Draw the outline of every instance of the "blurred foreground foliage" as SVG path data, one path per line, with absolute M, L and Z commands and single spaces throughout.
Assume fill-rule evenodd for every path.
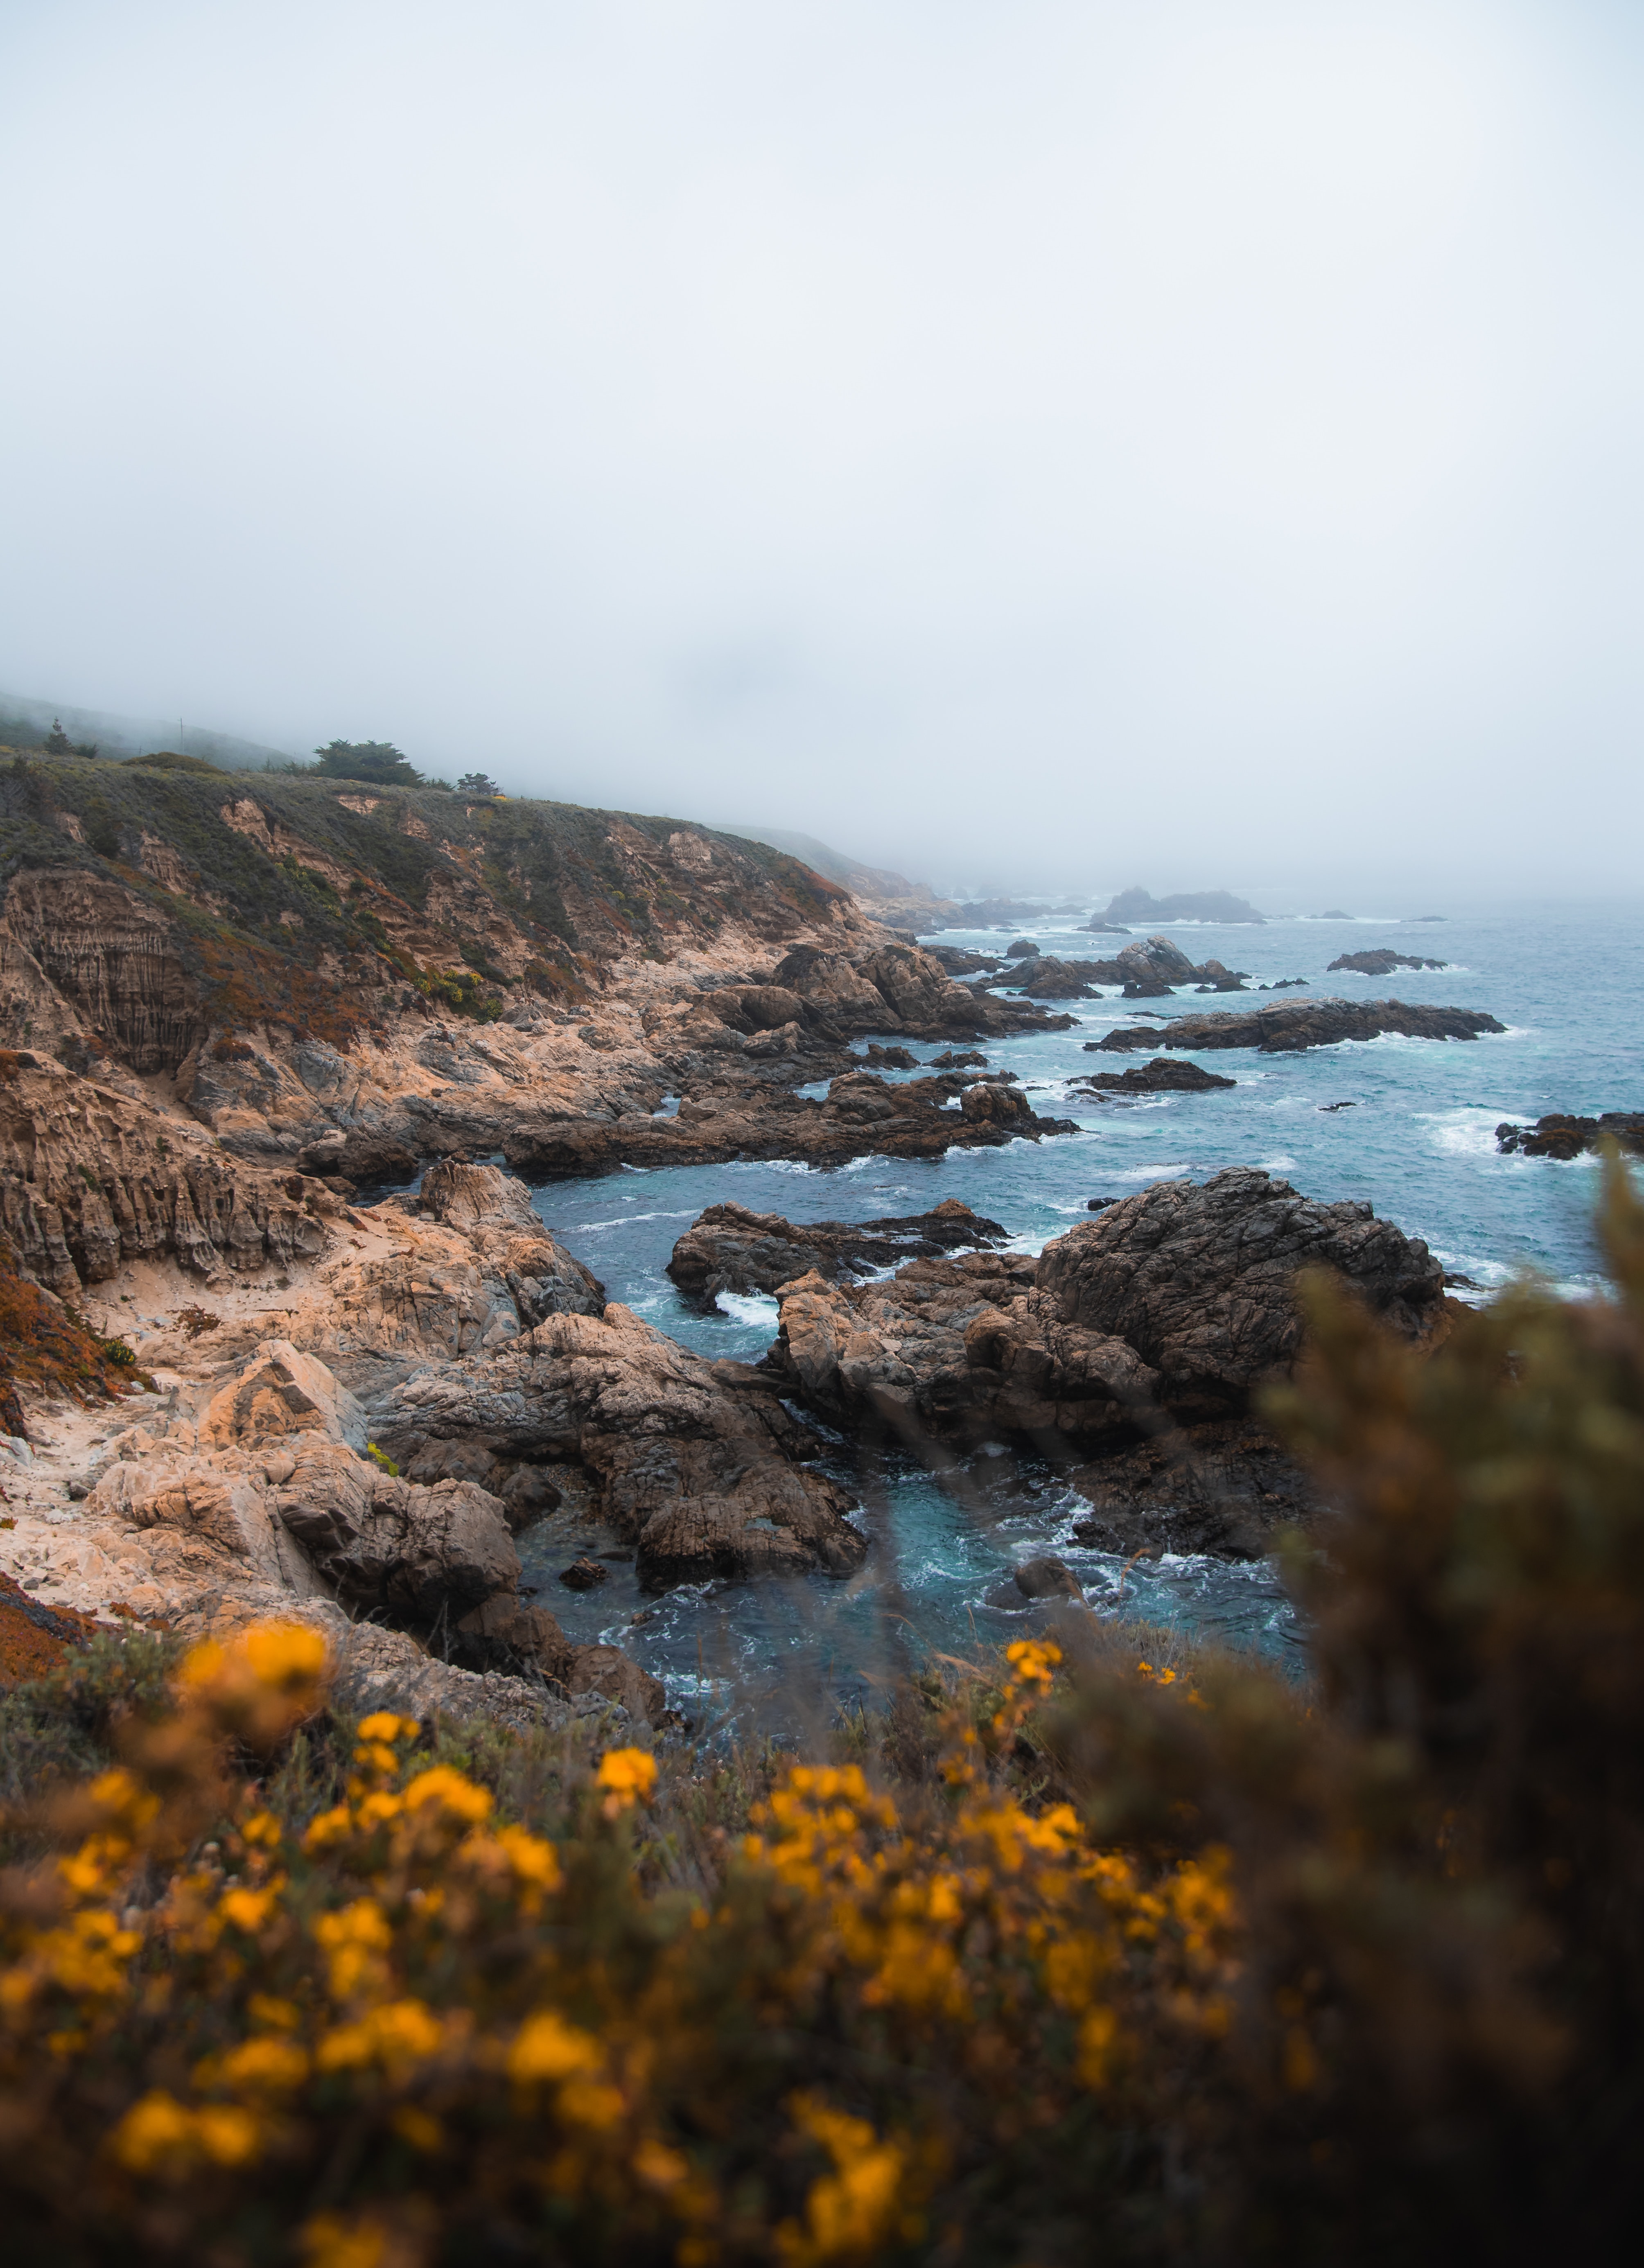
M 181 1657 L 103 1646 L 0 1707 L 0 1744 L 16 1752 L 0 1906 L 0 2197 L 11 2259 L 396 2268 L 476 2262 L 744 2263 L 1391 2263 L 1618 2255 L 1638 2221 L 1644 1699 L 1644 1220 L 1617 1171 L 1603 1221 L 1615 1296 L 1574 1307 L 1528 1289 L 1471 1318 L 1429 1359 L 1385 1338 L 1328 1283 L 1309 1285 L 1312 1353 L 1272 1412 L 1327 1481 L 1342 1517 L 1292 1568 L 1315 1629 L 1316 1686 L 1304 1694 L 1246 1660 L 1138 1655 L 1133 1639 L 1078 1616 L 996 1668 L 921 1680 L 814 1761 L 601 1746 L 598 1726 L 529 1736 L 324 1714 L 322 1643 L 303 1627 L 266 1627 Z

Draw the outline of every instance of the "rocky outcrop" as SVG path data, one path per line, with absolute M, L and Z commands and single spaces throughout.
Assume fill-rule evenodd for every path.
M 523 1183 L 490 1167 L 477 1167 L 445 1161 L 428 1169 L 417 1195 L 420 1208 L 461 1233 L 481 1261 L 490 1263 L 505 1285 L 524 1325 L 530 1326 L 554 1314 L 602 1314 L 605 1303 L 603 1285 L 547 1233 Z
M 1144 1066 L 1130 1065 L 1121 1073 L 1098 1073 L 1073 1084 L 1096 1093 L 1126 1094 L 1194 1093 L 1234 1087 L 1237 1081 L 1206 1071 L 1196 1064 L 1156 1057 Z
M 917 946 L 888 944 L 869 952 L 829 952 L 808 946 L 797 946 L 771 972 L 770 983 L 791 991 L 807 1009 L 821 1012 L 831 1027 L 850 1035 L 881 1030 L 926 1041 L 979 1037 L 1042 1027 L 1044 1020 L 1029 1010 L 1010 1007 L 958 985 L 935 957 Z
M 1001 956 L 933 944 L 926 944 L 921 948 L 951 976 L 997 972 L 1003 965 Z
M 1242 1433 L 1255 1390 L 1292 1368 L 1303 1336 L 1294 1278 L 1304 1266 L 1333 1269 L 1389 1328 L 1409 1339 L 1435 1341 L 1447 1322 L 1441 1269 L 1426 1248 L 1358 1204 L 1316 1204 L 1258 1169 L 1235 1169 L 1198 1184 L 1167 1182 L 1117 1204 L 1046 1247 L 1038 1261 L 995 1252 L 911 1263 L 889 1281 L 851 1286 L 810 1275 L 782 1290 L 778 1337 L 763 1366 L 787 1393 L 845 1431 L 884 1432 L 910 1444 L 1017 1437 L 1056 1458 L 1098 1455 L 1112 1506 L 1134 1495 L 1131 1463 L 1149 1441 L 1174 1472 L 1199 1477 L 1159 1499 L 1182 1534 L 1205 1537 L 1253 1535 L 1294 1501 L 1300 1483 L 1272 1481 L 1289 1469 L 1266 1435 Z M 1237 1457 L 1244 1510 L 1218 1528 L 1211 1514 L 1217 1458 Z
M 882 1219 L 858 1224 L 828 1221 L 794 1225 L 780 1215 L 754 1212 L 730 1203 L 707 1208 L 675 1242 L 667 1272 L 682 1292 L 693 1300 L 711 1304 L 719 1292 L 771 1293 L 792 1279 L 813 1271 L 829 1282 L 888 1268 L 910 1259 L 1005 1242 L 1008 1233 L 999 1223 L 979 1217 L 960 1202 L 949 1199 L 925 1215 Z
M 866 1555 L 866 1539 L 850 1522 L 851 1498 L 806 1463 L 819 1447 L 780 1404 L 772 1382 L 734 1363 L 709 1364 L 616 1305 L 601 1315 L 557 1314 L 479 1364 L 428 1363 L 366 1399 L 377 1440 L 409 1466 L 435 1440 L 476 1442 L 500 1460 L 574 1467 L 592 1491 L 594 1510 L 635 1554 L 639 1580 L 652 1587 L 714 1575 L 854 1571 Z
M 1471 1041 L 1485 1033 L 1503 1033 L 1507 1027 L 1488 1013 L 1453 1008 L 1412 1005 L 1394 1000 L 1362 1004 L 1329 998 L 1226 1014 L 1189 1013 L 1173 1018 L 1161 1028 L 1121 1027 L 1085 1046 L 1090 1050 L 1132 1052 L 1142 1047 L 1200 1050 L 1250 1048 L 1268 1053 L 1294 1052 L 1350 1041 L 1366 1042 L 1387 1033 L 1441 1041 Z
M 1440 970 L 1450 965 L 1439 960 L 1400 954 L 1390 948 L 1382 947 L 1341 954 L 1328 965 L 1328 973 L 1351 971 L 1378 978 L 1390 975 L 1398 968 Z
M 1005 949 L 1005 959 L 1014 961 L 1024 959 L 1036 959 L 1040 957 L 1041 949 L 1034 940 L 1023 938 L 1014 941 Z
M 1183 1181 L 1157 1183 L 1045 1248 L 1036 1285 L 1065 1322 L 1119 1336 L 1158 1375 L 1160 1397 L 1179 1414 L 1219 1415 L 1241 1411 L 1256 1385 L 1287 1372 L 1301 1343 L 1302 1322 L 1294 1297 L 1294 1277 L 1302 1267 L 1323 1267 L 1340 1276 L 1384 1326 L 1412 1340 L 1429 1335 L 1442 1316 L 1442 1270 L 1423 1241 L 1409 1238 L 1361 1201 L 1320 1205 L 1257 1168 L 1220 1172 L 1200 1186 Z
M 1014 987 L 1024 999 L 1048 1000 L 1096 998 L 1101 987 L 1120 986 L 1126 998 L 1165 998 L 1176 987 L 1191 984 L 1202 991 L 1242 991 L 1247 989 L 1244 973 L 1229 970 L 1216 959 L 1198 966 L 1168 938 L 1154 936 L 1125 946 L 1116 958 L 1066 961 L 1043 954 L 1035 959 L 1031 966 L 1005 974 L 998 982 Z
M 1644 1156 L 1644 1114 L 1610 1112 L 1596 1117 L 1557 1114 L 1545 1114 L 1529 1128 L 1507 1121 L 1495 1129 L 1499 1152 L 1551 1158 L 1563 1162 L 1597 1150 L 1605 1140 L 1613 1141 L 1626 1155 Z
M 326 1606 L 388 1624 L 470 1670 L 524 1671 L 574 1695 L 590 1677 L 611 1684 L 608 1662 L 588 1663 L 549 1616 L 519 1601 L 520 1565 L 503 1503 L 471 1479 L 441 1478 L 431 1487 L 395 1475 L 367 1452 L 367 1419 L 358 1401 L 313 1355 L 276 1338 L 201 1403 L 131 1429 L 85 1498 L 78 1550 L 116 1551 L 122 1533 L 140 1536 L 151 1587 L 163 1589 L 168 1618 L 182 1627 L 203 1619 Z M 630 1665 L 611 1695 L 640 1713 L 659 1713 L 662 1690 Z
M 1072 1532 L 1075 1543 L 1112 1554 L 1205 1553 L 1234 1560 L 1260 1557 L 1271 1548 L 1275 1528 L 1306 1524 L 1322 1509 L 1316 1491 L 1307 1476 L 1262 1425 L 1246 1418 L 1183 1424 L 1109 1452 L 1099 1460 L 1072 1470 L 1069 1480 L 1091 1507 Z

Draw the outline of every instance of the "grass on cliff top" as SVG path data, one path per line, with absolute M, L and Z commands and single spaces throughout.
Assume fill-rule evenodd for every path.
M 661 951 L 664 927 L 682 921 L 706 938 L 729 916 L 766 929 L 775 915 L 815 919 L 840 893 L 784 853 L 739 837 L 718 836 L 731 859 L 731 877 L 709 897 L 647 861 L 684 822 L 532 799 L 474 800 L 431 788 L 392 788 L 274 773 L 217 776 L 188 763 L 18 756 L 0 765 L 0 881 L 25 868 L 98 871 L 166 912 L 199 988 L 235 1022 L 276 1012 L 285 971 L 313 970 L 325 954 L 342 955 L 365 982 L 381 987 L 458 980 L 465 968 L 505 987 L 485 956 L 483 913 L 448 919 L 446 966 L 419 970 L 391 945 L 381 917 L 396 904 L 427 921 L 431 884 L 460 874 L 521 931 L 536 953 L 527 983 L 549 997 L 585 998 L 600 959 L 621 949 Z M 347 875 L 341 886 L 306 867 L 299 856 L 272 857 L 224 818 L 225 808 L 247 799 Z M 144 872 L 144 836 L 156 837 L 185 865 L 190 878 L 187 897 L 173 896 Z M 354 1012 L 335 996 L 326 1005 L 312 989 L 291 1008 L 299 1023 L 341 1015 L 351 1031 Z M 585 909 L 579 931 L 567 900 Z M 440 1005 L 475 1012 L 455 997 Z

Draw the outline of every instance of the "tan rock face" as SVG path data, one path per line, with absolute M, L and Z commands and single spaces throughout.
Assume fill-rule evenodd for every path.
M 195 1131 L 186 1135 L 134 1087 L 129 1094 L 67 1071 L 45 1057 L 26 1052 L 0 1065 L 0 1219 L 25 1269 L 55 1290 L 72 1294 L 85 1284 L 107 1280 L 123 1262 L 168 1256 L 205 1278 L 225 1270 L 252 1273 L 270 1263 L 282 1268 L 320 1257 L 327 1237 L 308 1190 L 225 1158 Z

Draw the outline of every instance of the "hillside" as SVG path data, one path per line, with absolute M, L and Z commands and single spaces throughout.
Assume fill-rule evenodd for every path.
M 0 692 L 0 749 L 33 752 L 54 724 L 59 724 L 74 742 L 94 744 L 102 757 L 122 759 L 166 747 L 229 769 L 260 770 L 291 762 L 291 753 L 229 733 L 189 725 L 178 718 L 155 718 L 88 709 L 22 695 Z
M 844 892 L 778 851 L 672 821 L 539 802 L 470 801 L 436 790 L 382 791 L 343 782 L 258 775 L 254 781 L 67 759 L 15 762 L 0 771 L 0 881 L 6 890 L 4 940 L 26 946 L 37 972 L 0 945 L 4 1014 L 19 1039 L 62 1036 L 63 1005 L 140 1073 L 174 1072 L 213 1026 L 273 1020 L 343 1043 L 417 992 L 457 1012 L 484 1016 L 532 998 L 573 1004 L 601 990 L 609 968 L 631 954 L 660 961 L 728 939 L 771 946 L 859 921 Z

